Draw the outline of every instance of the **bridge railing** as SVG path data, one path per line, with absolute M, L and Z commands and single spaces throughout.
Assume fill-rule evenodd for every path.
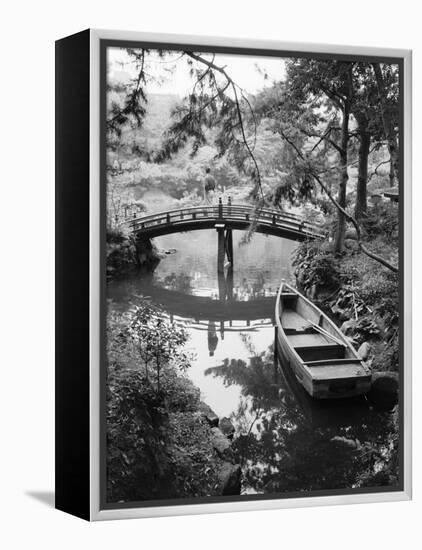
M 251 222 L 255 220 L 259 223 L 280 226 L 304 232 L 309 232 L 323 236 L 324 233 L 318 224 L 304 220 L 294 214 L 265 208 L 255 209 L 253 207 L 242 205 L 220 205 L 207 205 L 182 208 L 131 219 L 122 223 L 128 226 L 135 232 L 158 226 L 174 224 L 191 220 L 206 220 L 213 219 L 217 221 L 226 219 L 247 221 Z

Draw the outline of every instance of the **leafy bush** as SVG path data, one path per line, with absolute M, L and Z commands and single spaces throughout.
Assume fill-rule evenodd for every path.
M 128 238 L 128 234 L 121 228 L 117 227 L 109 227 L 106 233 L 106 240 L 107 244 L 121 244 Z
M 137 253 L 135 244 L 132 239 L 121 232 L 116 230 L 116 231 L 107 231 L 106 257 L 107 275 L 109 278 L 119 274 L 124 273 L 137 266 Z
M 297 249 L 293 261 L 293 265 L 296 266 L 295 274 L 299 276 L 301 284 L 305 290 L 309 290 L 315 285 L 318 287 L 334 288 L 338 287 L 340 280 L 338 261 L 325 244 L 319 244 L 304 242 Z
M 217 474 L 218 464 L 214 456 L 210 429 L 198 412 L 200 400 L 199 391 L 183 374 L 189 366 L 189 356 L 182 350 L 187 337 L 183 329 L 170 324 L 160 316 L 160 311 L 146 304 L 142 304 L 125 314 L 109 313 L 107 334 L 108 356 L 107 397 L 107 497 L 109 502 L 147 500 L 158 498 L 171 498 L 213 494 L 218 484 Z
M 369 210 L 368 214 L 362 220 L 362 224 L 368 239 L 373 239 L 377 236 L 381 235 L 385 238 L 390 240 L 398 237 L 399 219 L 397 209 L 393 204 L 382 204 L 376 208 Z
M 389 432 L 383 440 L 374 440 L 366 442 L 361 451 L 362 456 L 366 462 L 366 467 L 358 477 L 356 487 L 366 487 L 385 486 L 394 487 L 399 485 L 399 435 L 400 431 L 399 424 L 399 416 L 398 407 L 396 407 L 388 421 Z
M 367 340 L 375 339 L 379 338 L 381 330 L 377 323 L 373 320 L 365 316 L 357 320 L 354 326 L 354 337 L 357 342 L 361 343 Z

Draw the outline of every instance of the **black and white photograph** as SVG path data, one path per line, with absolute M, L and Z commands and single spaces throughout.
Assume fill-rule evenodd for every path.
M 2 314 L 2 483 L 0 548 L 33 550 L 137 547 L 178 550 L 269 550 L 287 547 L 297 550 L 396 550 L 416 546 L 422 508 L 418 463 L 422 460 L 419 387 L 421 305 L 419 242 L 422 226 L 420 105 L 422 38 L 416 3 L 357 0 L 346 5 L 332 0 L 281 2 L 276 0 L 199 3 L 195 0 L 149 2 L 80 0 L 64 3 L 25 0 L 3 6 L 2 61 Z
M 102 471 L 104 507 L 194 503 L 399 491 L 403 490 L 402 399 L 402 239 L 402 60 L 364 56 L 242 50 L 110 41 L 102 49 L 102 191 L 104 195 L 104 351 L 102 365 L 104 467 Z

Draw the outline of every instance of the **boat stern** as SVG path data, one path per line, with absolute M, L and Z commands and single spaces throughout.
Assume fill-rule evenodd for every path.
M 345 378 L 347 379 L 336 379 L 314 380 L 312 381 L 311 394 L 314 399 L 331 399 L 352 397 L 365 394 L 371 389 L 371 374 L 366 375 L 368 376 Z

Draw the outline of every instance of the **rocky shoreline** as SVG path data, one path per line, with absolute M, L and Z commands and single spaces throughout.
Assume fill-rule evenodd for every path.
M 218 485 L 217 492 L 221 495 L 240 495 L 241 491 L 241 466 L 236 461 L 232 448 L 232 443 L 235 432 L 235 429 L 229 418 L 225 417 L 219 418 L 209 405 L 201 401 L 199 409 L 201 416 L 210 426 L 212 435 L 211 442 L 220 463 L 218 473 Z
M 146 239 L 116 231 L 108 231 L 106 237 L 106 267 L 107 279 L 111 280 L 141 268 L 153 270 L 160 261 L 162 257 L 156 247 L 150 239 Z

